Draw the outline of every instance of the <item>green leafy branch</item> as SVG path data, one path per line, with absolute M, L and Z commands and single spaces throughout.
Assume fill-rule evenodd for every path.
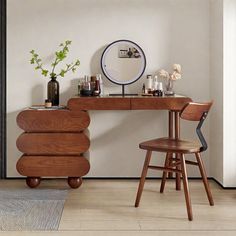
M 50 73 L 50 77 L 52 78 L 56 78 L 59 76 L 64 77 L 67 72 L 71 71 L 74 73 L 79 65 L 80 65 L 80 62 L 77 58 L 76 62 L 74 62 L 65 65 L 67 66 L 58 73 L 55 72 L 55 70 L 59 63 L 63 61 L 66 58 L 69 51 L 69 45 L 73 42 L 69 40 L 64 41 L 66 42 L 60 44 L 59 47 L 61 47 L 61 50 L 56 51 L 55 54 L 55 58 L 52 64 L 51 63 L 52 68 Z M 46 77 L 48 76 L 49 70 L 48 70 L 43 67 L 42 60 L 39 56 L 35 51 L 36 50 L 30 50 L 31 56 L 30 64 L 35 64 L 35 70 L 41 70 L 41 74 Z

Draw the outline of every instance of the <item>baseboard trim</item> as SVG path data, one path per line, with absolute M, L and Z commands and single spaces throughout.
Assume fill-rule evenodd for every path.
M 137 177 L 83 177 L 83 179 L 94 180 L 137 180 L 141 178 Z M 225 187 L 218 181 L 214 178 L 212 177 L 208 177 L 208 180 L 212 180 L 219 185 L 222 189 L 229 190 L 236 190 L 236 187 Z M 27 178 L 25 177 L 7 177 L 4 179 L 11 180 L 21 180 Z M 190 177 L 187 179 L 194 180 L 200 180 L 203 178 L 199 177 Z M 148 177 L 145 179 L 155 179 L 159 180 L 162 178 L 160 177 Z M 43 179 L 48 180 L 52 180 L 59 179 L 57 178 L 44 178 Z M 61 179 L 67 179 L 65 178 L 60 178 Z M 172 179 L 174 179 L 173 177 Z

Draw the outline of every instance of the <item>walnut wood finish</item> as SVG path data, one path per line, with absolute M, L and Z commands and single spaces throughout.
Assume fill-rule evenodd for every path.
M 26 176 L 46 176 L 50 177 L 55 176 L 55 177 L 62 176 L 79 176 L 79 177 L 87 174 L 90 168 L 90 165 L 88 160 L 82 156 L 29 156 L 23 155 L 18 161 L 16 166 L 17 170 L 21 175 Z
M 185 105 L 185 106 L 182 111 L 180 115 L 182 119 L 193 121 L 200 121 L 201 118 L 204 112 L 208 112 L 210 109 L 213 103 L 214 102 L 204 103 L 196 103 L 190 102 L 189 104 Z
M 180 139 L 180 116 L 179 112 L 175 112 L 175 139 Z M 178 173 L 176 173 L 176 190 L 181 190 L 181 175 Z M 176 153 L 175 156 L 176 161 L 178 161 L 180 158 L 178 153 Z M 176 167 L 177 171 L 178 169 L 179 171 L 180 167 L 178 164 Z
M 90 122 L 90 118 L 87 112 L 83 111 L 78 111 L 74 112 L 67 110 L 24 110 L 18 114 L 17 118 L 17 122 L 18 126 L 26 132 L 79 132 L 85 129 L 89 126 Z
M 130 98 L 128 97 L 77 97 L 69 99 L 69 100 L 67 105 L 70 110 L 96 110 L 130 110 Z
M 206 172 L 202 160 L 200 153 L 195 153 L 196 157 L 199 167 L 200 172 L 203 180 L 204 185 L 207 195 L 209 202 L 210 205 L 213 206 L 214 206 L 214 203 L 211 191 L 209 185 L 207 178 Z
M 132 97 L 112 97 L 74 97 L 69 100 L 67 105 L 70 110 L 176 110 L 180 111 L 186 104 L 192 101 L 190 98 L 182 96 L 160 97 L 145 97 L 141 96 L 137 97 L 136 96 Z
M 167 173 L 167 171 L 163 171 L 162 180 L 161 182 L 160 193 L 163 193 L 164 191 L 166 180 L 168 171 Z M 171 153 L 167 153 L 166 155 L 166 159 L 165 162 L 164 167 L 167 168 L 169 167 L 171 163 L 170 159 L 171 157 Z M 170 172 L 168 173 L 173 173 L 171 172 Z
M 39 177 L 27 177 L 26 180 L 26 184 L 29 186 L 27 187 L 33 188 L 37 188 L 35 187 L 39 186 L 40 182 L 41 182 L 41 178 Z
M 188 140 L 184 140 L 178 139 L 180 140 L 165 138 L 161 138 L 157 139 L 151 140 L 141 143 L 140 143 L 139 147 L 142 149 L 147 150 L 163 152 L 180 153 L 192 153 L 199 152 L 200 150 L 200 144 L 196 142 L 186 141 Z
M 168 137 L 170 138 L 174 138 L 174 124 L 173 126 L 174 122 L 173 124 L 174 120 L 174 113 L 173 111 L 169 111 L 168 117 L 169 119 L 168 131 L 169 135 Z M 172 172 L 168 172 L 168 177 L 171 178 L 173 177 L 173 173 Z M 172 159 L 173 155 L 171 152 L 171 155 L 170 153 Z M 169 165 L 171 162 L 170 160 L 170 162 Z M 163 190 L 164 192 L 164 189 Z
M 180 111 L 186 104 L 192 101 L 190 98 L 184 97 L 143 97 L 135 98 L 135 97 L 131 99 L 131 109 L 134 110 L 170 110 L 174 111 L 176 110 Z
M 191 222 L 193 218 L 192 210 L 191 201 L 189 193 L 188 181 L 186 167 L 184 154 L 182 154 L 180 155 L 181 165 L 183 181 L 183 184 L 185 196 L 187 210 L 188 218 Z
M 151 151 L 147 151 L 145 160 L 143 168 L 141 177 L 139 185 L 137 194 L 135 203 L 135 207 L 138 207 L 140 202 L 141 197 L 144 185 L 147 173 L 149 164 L 150 162 L 152 152 Z
M 83 133 L 22 133 L 18 138 L 16 144 L 18 149 L 22 152 L 29 155 L 78 155 L 88 150 L 89 146 L 90 146 L 90 142 L 87 136 Z
M 140 197 L 142 193 L 145 179 L 148 169 L 161 170 L 163 171 L 163 175 L 160 190 L 161 193 L 163 193 L 166 181 L 167 172 L 172 172 L 176 173 L 176 189 L 180 190 L 181 187 L 180 182 L 180 174 L 182 174 L 185 197 L 187 210 L 188 218 L 191 221 L 193 218 L 191 202 L 189 192 L 187 173 L 186 168 L 186 164 L 195 165 L 199 166 L 199 168 L 203 181 L 209 202 L 212 207 L 214 204 L 213 199 L 207 179 L 207 177 L 201 157 L 200 152 L 202 151 L 200 143 L 180 139 L 180 129 L 179 118 L 181 113 L 181 118 L 193 121 L 201 120 L 202 116 L 204 112 L 208 112 L 212 104 L 213 103 L 196 104 L 198 103 L 189 103 L 189 105 L 186 105 L 181 112 L 177 111 L 174 111 L 175 117 L 174 121 L 175 125 L 174 127 L 175 131 L 173 135 L 173 111 L 169 112 L 169 138 L 161 138 L 147 141 L 140 143 L 139 147 L 150 152 L 154 151 L 163 152 L 167 153 L 164 167 L 162 166 L 157 166 L 147 165 L 146 160 L 143 169 L 143 173 L 140 180 L 139 187 L 136 199 L 136 203 L 135 207 L 139 205 Z M 197 162 L 185 160 L 184 154 L 189 154 L 194 153 L 197 159 Z M 176 154 L 175 158 L 171 155 L 174 153 Z M 150 162 L 150 159 L 147 161 Z
M 192 99 L 178 95 L 171 97 L 148 98 L 142 97 L 79 97 L 71 98 L 67 104 L 68 109 L 58 110 L 26 110 L 20 113 L 17 118 L 18 125 L 26 132 L 19 137 L 17 141 L 17 145 L 20 151 L 24 152 L 27 156 L 21 157 L 16 167 L 22 175 L 28 176 L 27 182 L 30 187 L 40 183 L 39 178 L 34 176 L 68 176 L 68 184 L 72 187 L 79 187 L 82 183 L 81 178 L 89 169 L 89 163 L 86 159 L 86 164 L 77 163 L 73 163 L 74 159 L 74 155 L 78 156 L 79 154 L 87 151 L 89 147 L 89 139 L 85 136 L 86 130 L 90 121 L 87 110 L 117 110 L 156 109 L 175 110 L 170 112 L 171 120 L 171 125 L 169 128 L 169 133 L 173 139 L 174 126 L 173 121 L 174 111 L 179 110 Z M 66 164 L 67 161 L 73 164 Z M 77 157 L 76 161 L 80 160 Z M 78 132 L 83 131 L 82 134 Z
M 68 184 L 71 188 L 75 189 L 80 187 L 82 183 L 82 178 L 80 177 L 68 177 Z

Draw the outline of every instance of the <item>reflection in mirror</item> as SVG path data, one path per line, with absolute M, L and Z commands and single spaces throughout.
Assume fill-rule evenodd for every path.
M 128 40 L 120 40 L 112 43 L 104 50 L 101 61 L 101 65 L 104 75 L 112 82 L 117 84 L 122 85 L 122 95 L 124 95 L 124 86 L 128 84 L 134 83 L 136 81 L 141 77 L 145 70 L 146 64 L 146 59 L 143 50 L 135 43 Z

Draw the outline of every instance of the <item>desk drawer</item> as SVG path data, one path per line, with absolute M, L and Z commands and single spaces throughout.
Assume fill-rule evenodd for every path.
M 68 108 L 73 111 L 74 110 L 130 110 L 131 107 L 130 102 L 130 98 L 120 97 L 122 98 L 112 97 L 79 97 L 77 98 L 71 98 L 68 102 Z
M 134 110 L 177 110 L 177 111 L 182 109 L 188 102 L 191 102 L 191 99 L 186 97 L 144 97 L 140 98 L 132 98 L 131 101 L 131 109 Z

